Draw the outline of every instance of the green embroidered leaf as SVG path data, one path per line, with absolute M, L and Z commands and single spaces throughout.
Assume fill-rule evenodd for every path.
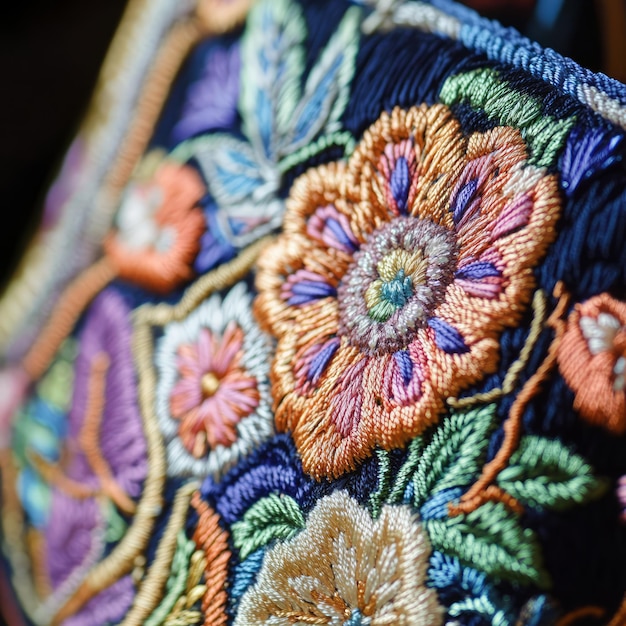
M 493 426 L 496 405 L 492 404 L 463 412 L 453 413 L 450 417 L 442 422 L 435 431 L 431 440 L 422 453 L 413 476 L 415 506 L 419 508 L 432 494 L 447 488 L 468 486 L 473 480 L 480 470 L 489 440 L 489 433 Z
M 281 145 L 281 153 L 286 155 L 306 145 L 317 136 L 322 129 L 328 134 L 338 130 L 338 122 L 348 102 L 349 96 L 349 86 L 354 73 L 356 56 L 359 42 L 361 18 L 361 10 L 355 6 L 347 10 L 337 29 L 320 55 L 315 65 L 308 76 L 302 97 L 293 115 L 290 132 Z
M 110 500 L 106 499 L 103 505 L 103 511 L 106 523 L 105 539 L 107 543 L 114 543 L 120 541 L 126 532 L 128 526 L 125 520 L 121 516 L 115 506 Z
M 526 436 L 521 440 L 519 448 L 512 457 L 509 466 L 498 475 L 498 484 L 505 490 L 523 503 L 533 507 L 542 507 L 555 510 L 563 510 L 601 496 L 608 486 L 605 481 L 594 476 L 592 467 L 580 456 L 570 451 L 559 441 L 533 436 Z
M 447 78 L 441 90 L 440 97 L 442 102 L 449 105 L 459 102 L 468 102 L 473 108 L 482 109 L 490 117 L 497 120 L 500 124 L 513 126 L 519 128 L 525 140 L 529 144 L 531 154 L 529 162 L 539 167 L 548 167 L 554 163 L 558 154 L 575 122 L 575 116 L 559 120 L 543 113 L 542 101 L 513 88 L 491 68 L 474 70 Z
M 306 25 L 299 5 L 289 0 L 263 0 L 255 4 L 249 15 L 245 32 L 242 38 L 242 68 L 239 107 L 243 120 L 243 130 L 254 146 L 255 150 L 273 162 L 277 161 L 276 145 L 279 137 L 286 135 L 293 122 L 294 111 L 301 98 L 301 83 L 304 66 L 304 50 L 303 43 L 306 36 Z
M 257 502 L 245 513 L 242 520 L 232 525 L 232 536 L 235 547 L 239 549 L 241 559 L 243 560 L 254 551 L 275 539 L 284 540 L 289 539 L 305 526 L 304 518 L 297 502 L 291 496 L 271 494 Z
M 540 546 L 533 531 L 521 527 L 516 516 L 501 503 L 488 502 L 469 514 L 445 519 L 433 519 L 425 522 L 433 548 L 449 555 L 456 556 L 462 562 L 484 572 L 495 579 L 527 584 L 534 584 L 543 588 L 550 587 L 550 577 L 543 568 Z

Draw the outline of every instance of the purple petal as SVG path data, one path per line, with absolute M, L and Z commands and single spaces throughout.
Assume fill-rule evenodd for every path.
M 488 277 L 501 277 L 501 272 L 494 264 L 483 261 L 479 261 L 477 262 L 471 263 L 458 270 L 455 275 L 458 279 L 481 280 Z
M 428 320 L 429 327 L 434 330 L 436 343 L 440 349 L 449 354 L 458 354 L 467 353 L 469 349 L 460 333 L 452 326 L 440 318 L 434 317 Z
M 357 245 L 355 244 L 344 230 L 339 222 L 333 218 L 329 218 L 326 222 L 327 227 L 340 245 L 349 252 L 353 252 L 357 249 Z
M 463 219 L 468 209 L 473 206 L 473 202 L 476 191 L 478 187 L 478 179 L 473 179 L 463 185 L 457 194 L 452 204 L 453 220 L 457 226 Z
M 314 385 L 316 385 L 329 364 L 340 345 L 340 338 L 334 338 L 325 343 L 325 344 L 312 360 L 307 375 L 307 379 Z
M 408 197 L 410 186 L 410 174 L 408 164 L 406 158 L 401 156 L 396 161 L 394 169 L 391 175 L 390 186 L 393 196 L 397 204 L 398 209 L 401 213 L 406 214 Z
M 405 350 L 403 350 L 394 353 L 393 357 L 400 372 L 405 388 L 410 383 L 413 375 L 413 364 L 409 352 Z

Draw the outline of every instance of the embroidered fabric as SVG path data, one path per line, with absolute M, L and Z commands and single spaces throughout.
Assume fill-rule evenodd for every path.
M 280 624 L 531 626 L 626 623 L 626 141 L 626 86 L 586 70 L 447 0 L 200 0 L 181 9 L 164 0 L 146 11 L 152 21 L 129 54 L 139 57 L 126 77 L 137 82 L 134 111 L 110 115 L 86 145 L 123 136 L 96 177 L 68 194 L 53 230 L 34 244 L 24 277 L 17 276 L 2 300 L 0 407 L 1 520 L 5 569 L 27 623 L 46 626 Z M 76 238 L 87 253 L 69 259 L 67 246 L 45 245 Z M 63 169 L 53 195 L 76 171 Z M 43 274 L 37 256 L 52 263 Z

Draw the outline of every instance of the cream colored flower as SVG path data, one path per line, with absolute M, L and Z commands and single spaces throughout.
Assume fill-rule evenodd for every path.
M 438 604 L 436 592 L 424 586 L 431 548 L 425 533 L 407 506 L 384 506 L 380 518 L 373 520 L 368 512 L 345 492 L 340 491 L 321 499 L 309 515 L 305 529 L 290 541 L 278 544 L 268 551 L 255 585 L 243 595 L 234 624 L 238 626 L 257 624 L 284 626 L 320 624 L 361 626 L 406 625 L 433 626 L 443 623 L 443 610 Z

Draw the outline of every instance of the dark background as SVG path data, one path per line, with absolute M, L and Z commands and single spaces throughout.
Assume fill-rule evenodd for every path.
M 0 286 L 13 273 L 16 262 L 37 225 L 43 197 L 87 107 L 102 61 L 126 4 L 126 0 L 31 0 L 27 2 L 5 2 L 0 13 L 0 134 L 2 145 L 0 152 L 0 208 L 3 224 L 0 228 Z M 626 0 L 466 0 L 483 14 L 518 28 L 530 37 L 567 55 L 593 70 L 601 70 L 626 82 L 626 43 L 625 32 Z

